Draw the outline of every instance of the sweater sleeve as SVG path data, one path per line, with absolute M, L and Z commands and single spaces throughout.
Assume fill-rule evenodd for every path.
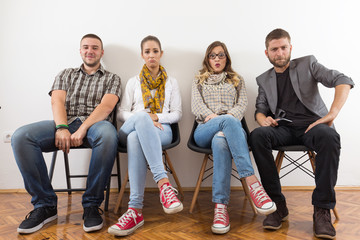
M 227 112 L 231 114 L 240 120 L 244 117 L 246 109 L 247 109 L 248 102 L 245 84 L 244 78 L 240 77 L 240 82 L 238 86 L 236 87 L 237 93 L 237 98 L 234 107 Z
M 207 106 L 206 104 L 205 104 L 200 91 L 201 91 L 198 82 L 195 78 L 192 84 L 191 106 L 191 110 L 193 114 L 194 114 L 197 121 L 200 122 L 204 121 L 207 116 L 213 113 Z

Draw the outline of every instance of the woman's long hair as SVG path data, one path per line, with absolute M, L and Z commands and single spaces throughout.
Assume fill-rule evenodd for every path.
M 214 74 L 214 70 L 211 67 L 209 61 L 209 55 L 215 47 L 220 46 L 222 47 L 226 56 L 226 63 L 225 67 L 223 71 L 227 73 L 227 81 L 237 87 L 240 81 L 240 76 L 232 69 L 231 64 L 231 59 L 229 53 L 225 44 L 219 41 L 214 41 L 216 42 L 211 43 L 208 47 L 205 54 L 205 57 L 202 64 L 203 68 L 200 70 L 198 75 L 196 75 L 196 79 L 200 81 L 197 83 L 201 84 L 212 74 Z

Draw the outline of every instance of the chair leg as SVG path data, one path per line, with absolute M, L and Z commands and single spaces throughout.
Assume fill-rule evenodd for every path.
M 128 170 L 126 170 L 126 175 L 123 181 L 120 191 L 118 195 L 118 198 L 115 206 L 114 213 L 117 214 L 120 207 L 123 196 L 125 191 L 126 185 L 128 181 L 129 177 Z
M 340 219 L 339 214 L 338 216 L 338 212 L 335 206 L 333 210 L 333 211 L 336 221 L 339 221 Z
M 166 151 L 163 151 L 164 155 L 165 155 L 165 159 L 164 160 L 168 165 L 172 173 L 174 179 L 177 185 L 177 187 L 182 197 L 183 198 L 184 198 L 184 194 L 180 183 L 176 174 L 175 169 L 174 169 L 171 161 Z
M 277 171 L 279 175 L 280 171 L 283 160 L 285 154 L 284 151 L 279 151 L 276 157 L 275 163 L 277 170 Z
M 104 210 L 107 211 L 108 211 L 109 199 L 110 191 L 111 179 L 111 175 L 110 175 L 108 183 L 106 187 L 105 202 Z
M 71 183 L 70 174 L 69 165 L 68 154 L 64 152 L 64 159 L 65 171 L 67 184 L 68 194 L 71 195 Z
M 120 157 L 118 152 L 116 155 L 115 161 L 116 161 L 117 178 L 118 188 L 118 192 L 120 192 L 121 182 L 121 178 L 120 163 Z
M 49 175 L 50 183 L 52 182 L 53 175 L 56 161 L 57 155 L 57 151 L 54 151 L 52 157 L 52 159 L 49 171 Z
M 307 153 L 309 157 L 312 168 L 314 173 L 315 173 L 315 160 L 316 154 L 312 151 L 308 151 Z
M 196 186 L 193 197 L 190 208 L 189 212 L 192 213 L 195 205 L 195 203 L 197 199 L 200 188 L 203 178 L 205 171 L 206 166 L 208 158 L 209 158 L 209 154 L 205 154 L 198 178 Z
M 257 213 L 257 211 L 252 200 L 250 196 L 249 187 L 248 189 L 248 184 L 246 182 L 245 178 L 241 178 L 240 180 L 245 194 L 247 199 L 248 199 L 254 214 L 256 215 Z

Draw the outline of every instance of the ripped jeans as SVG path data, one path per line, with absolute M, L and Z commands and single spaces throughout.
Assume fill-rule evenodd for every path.
M 222 115 L 217 117 L 216 117 L 203 124 L 199 124 L 194 133 L 194 137 L 195 141 L 198 146 L 207 148 L 211 147 L 213 154 L 213 174 L 212 197 L 212 201 L 215 203 L 228 204 L 230 196 L 230 185 L 232 166 L 232 160 L 233 158 L 240 178 L 244 178 L 255 174 L 252 166 L 247 143 L 245 131 L 242 127 L 240 120 L 230 115 Z

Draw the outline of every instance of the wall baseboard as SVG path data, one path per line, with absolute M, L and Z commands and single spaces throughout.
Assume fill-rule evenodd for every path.
M 284 186 L 281 188 L 285 191 L 312 191 L 314 188 L 314 186 Z M 336 186 L 335 189 L 337 191 L 360 191 L 360 186 Z M 3 193 L 27 193 L 25 189 L 0 189 L 0 194 Z M 145 191 L 150 192 L 155 192 L 159 191 L 158 188 L 146 188 Z M 196 187 L 183 187 L 183 191 L 194 191 Z M 201 186 L 200 191 L 210 191 L 213 189 L 210 187 L 202 187 Z M 231 187 L 231 190 L 234 191 L 241 190 L 242 192 L 243 188 L 240 186 L 238 187 Z M 111 188 L 111 192 L 117 192 L 117 188 Z M 126 188 L 125 192 L 129 192 L 129 188 Z M 65 193 L 61 193 L 63 194 L 67 194 L 66 191 Z

